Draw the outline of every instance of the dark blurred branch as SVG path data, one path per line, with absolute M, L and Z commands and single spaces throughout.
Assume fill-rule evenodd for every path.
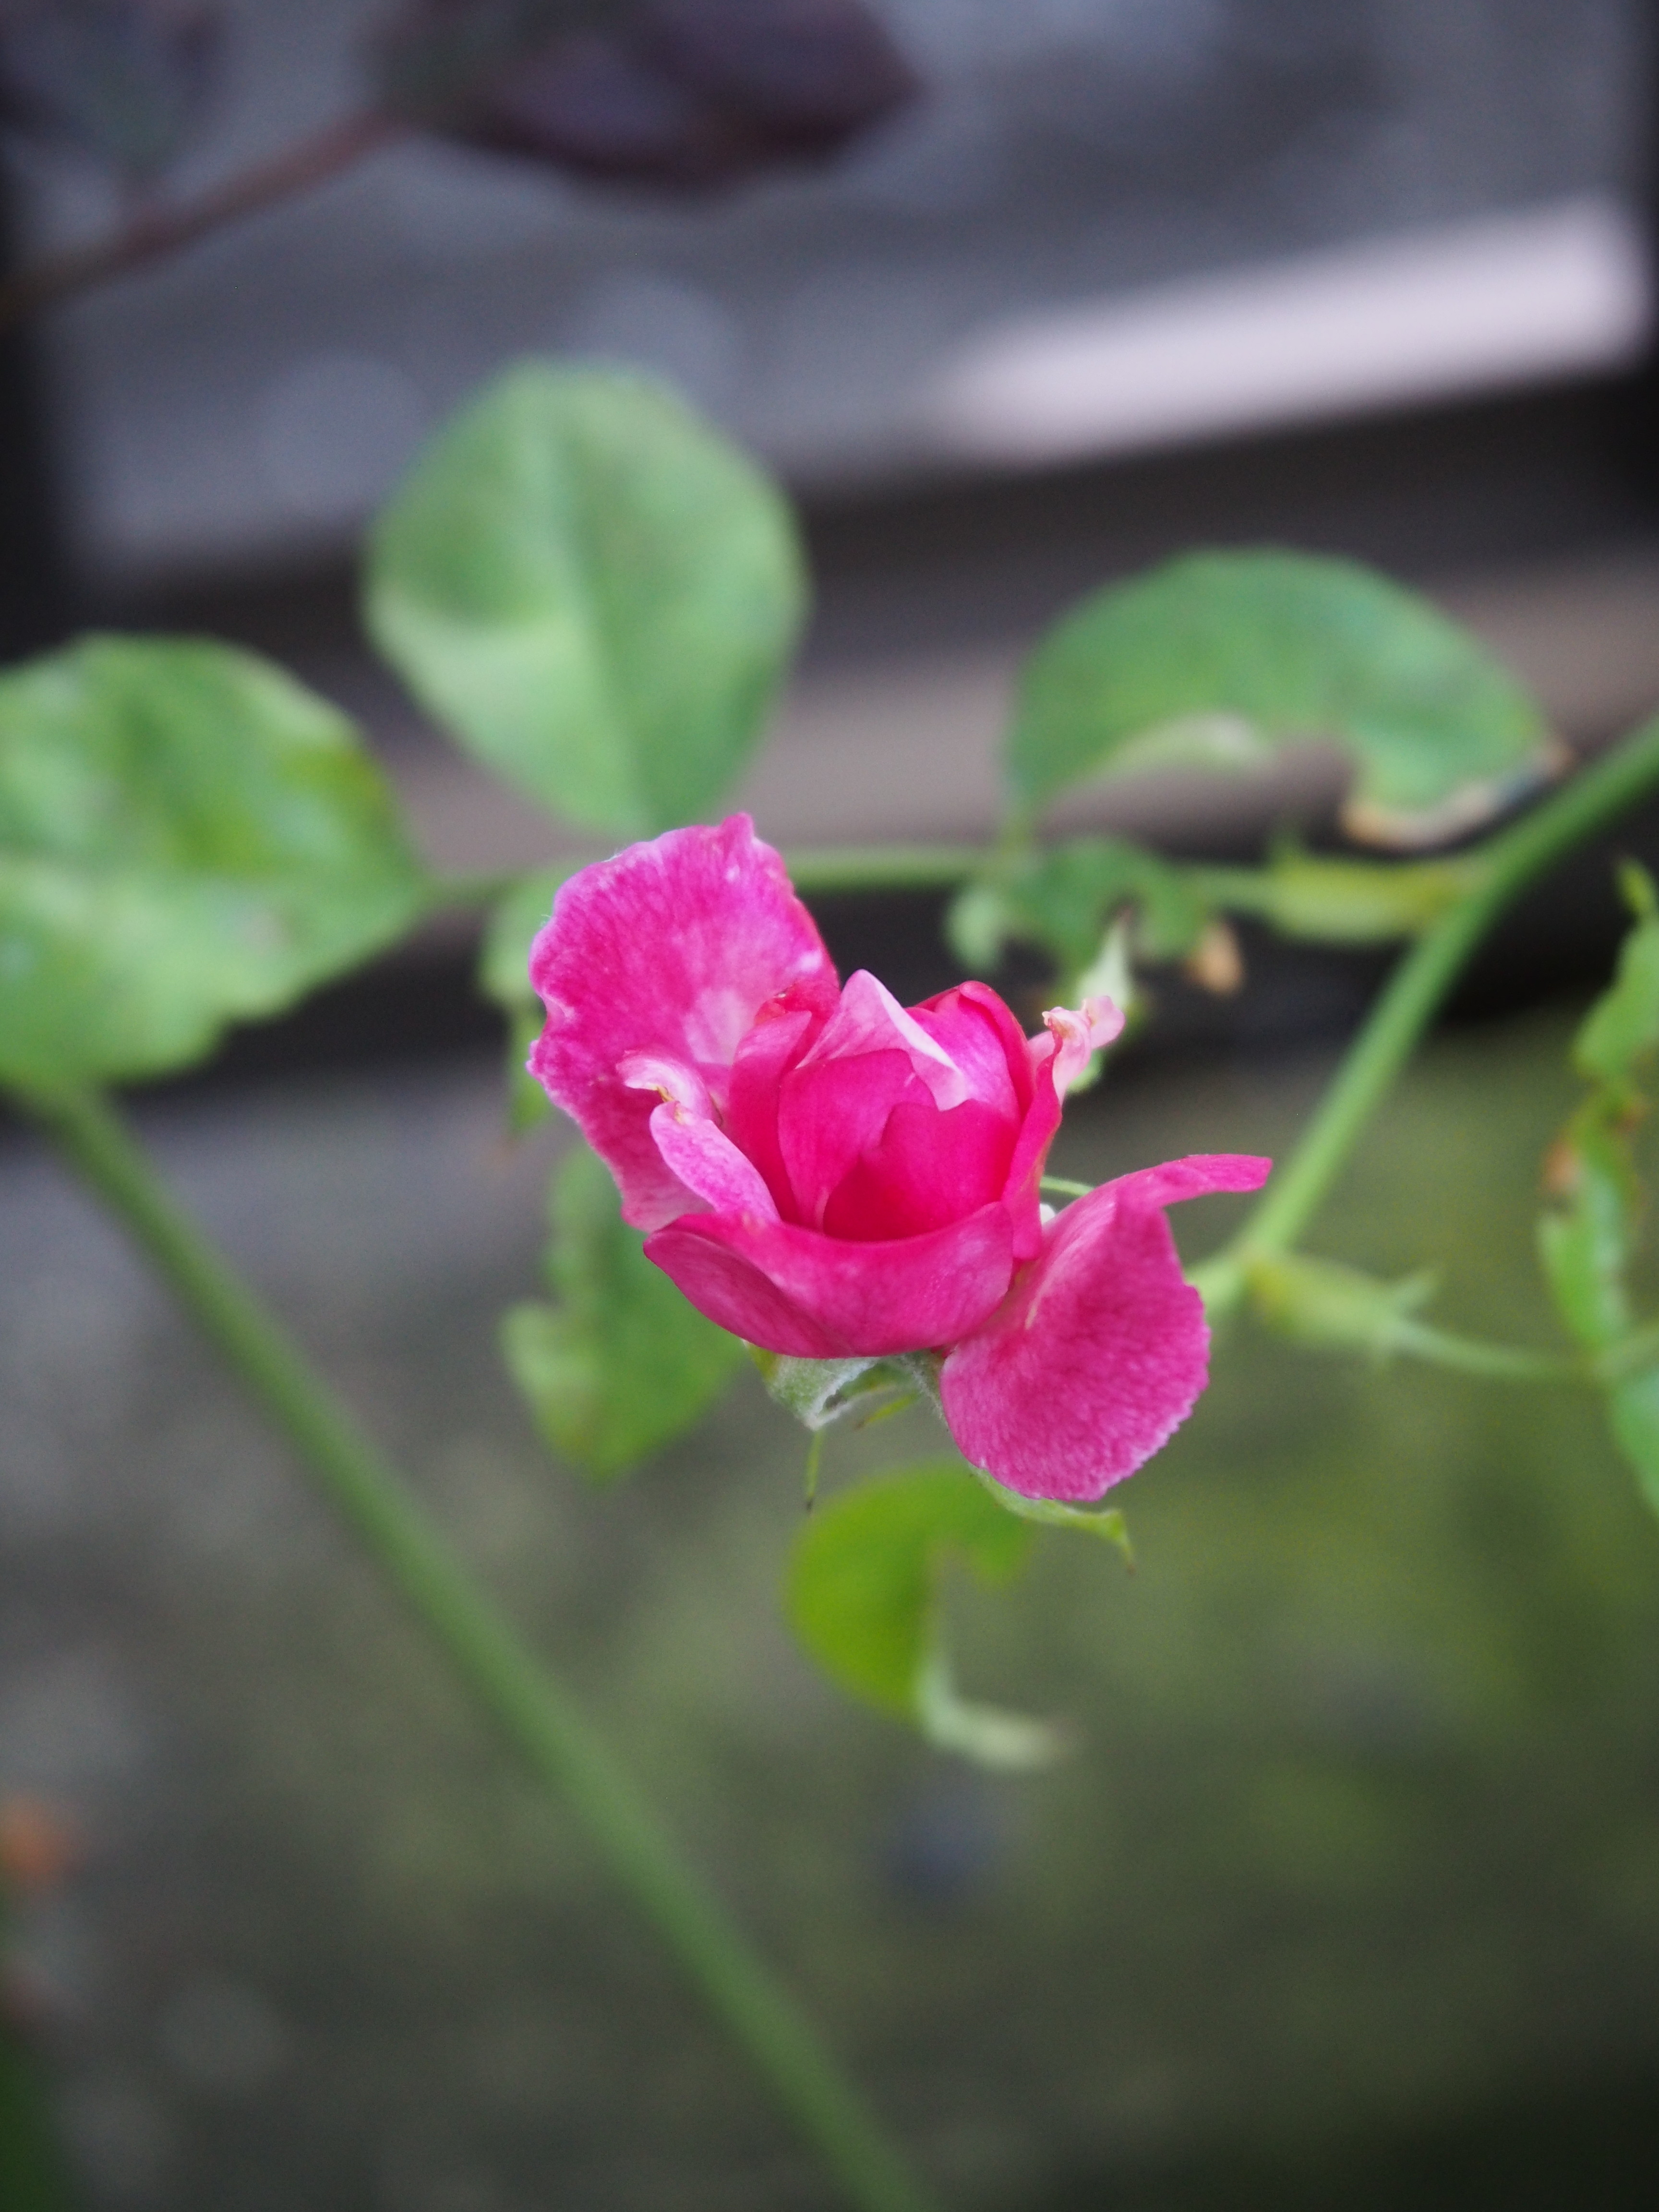
M 349 115 L 264 161 L 253 165 L 192 199 L 151 209 L 112 237 L 42 261 L 0 287 L 0 332 L 12 327 L 64 299 L 135 270 L 241 218 L 309 191 L 351 169 L 367 155 L 409 134 L 410 125 L 372 108 Z

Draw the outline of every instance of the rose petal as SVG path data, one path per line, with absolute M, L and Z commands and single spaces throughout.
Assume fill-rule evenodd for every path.
M 941 1109 L 954 1107 L 970 1095 L 967 1079 L 945 1050 L 872 974 L 860 969 L 847 980 L 837 1010 L 802 1059 L 802 1068 L 895 1049 L 907 1054 L 912 1067 Z
M 1003 1195 L 1017 1126 L 975 1098 L 942 1115 L 925 1095 L 919 1100 L 903 1099 L 891 1109 L 878 1142 L 866 1150 L 830 1196 L 823 1218 L 823 1231 L 832 1237 L 866 1241 L 915 1236 L 939 1229 Z
M 1078 1083 L 1096 1051 L 1115 1042 L 1124 1028 L 1125 1016 L 1109 996 L 1090 996 L 1079 1011 L 1060 1007 L 1047 1010 L 1042 1017 L 1046 1028 L 1055 1041 L 1056 1049 L 1050 1066 L 1056 1092 L 1062 1097 Z
M 688 1214 L 648 1238 L 645 1252 L 708 1317 L 763 1348 L 802 1357 L 892 1354 L 949 1344 L 984 1320 L 1003 1299 L 1013 1269 L 1007 1210 L 994 1204 L 931 1234 L 884 1243 L 844 1243 L 786 1224 L 765 1224 L 723 1214 Z
M 803 1051 L 821 1017 L 793 1006 L 787 995 L 763 1006 L 755 1024 L 741 1043 L 731 1073 L 724 1126 L 734 1142 L 763 1172 L 784 1219 L 799 1218 L 779 1136 L 781 1086 L 785 1073 Z
M 945 992 L 911 1010 L 916 1025 L 941 1047 L 966 1079 L 969 1095 L 1017 1124 L 1030 1097 L 1030 1078 L 1026 1059 L 1024 1036 L 1010 1009 L 989 987 L 972 981 Z
M 956 1346 L 944 1363 L 940 1389 L 945 1418 L 960 1448 L 971 1462 L 1022 1494 L 1076 1504 L 1094 1500 L 1158 1450 L 1188 1413 L 1206 1382 L 1208 1337 L 1201 1300 L 1185 1281 L 1163 1208 L 1170 1202 L 1213 1191 L 1255 1189 L 1269 1173 L 1269 1161 L 1242 1156 L 1194 1156 L 1122 1176 L 1066 1208 L 1049 1230 L 1042 1251 L 988 1322 Z
M 781 1156 L 793 1195 L 795 1217 L 805 1226 L 822 1230 L 830 1198 L 863 1155 L 878 1145 L 894 1108 L 909 1097 L 937 1116 L 933 1099 L 903 1050 L 863 1051 L 852 1057 L 798 1066 L 784 1075 L 780 1089 L 777 1128 Z
M 622 1189 L 624 1217 L 638 1227 L 654 1228 L 685 1211 L 690 1195 L 660 1155 L 648 1126 L 655 1102 L 647 1091 L 631 1090 L 616 1071 L 629 1054 L 652 1054 L 696 1068 L 721 1104 L 734 1055 L 763 1005 L 787 991 L 795 1005 L 829 1015 L 838 1002 L 834 969 L 810 915 L 793 895 L 778 854 L 755 838 L 749 817 L 738 814 L 718 826 L 676 830 L 581 872 L 560 888 L 551 918 L 532 948 L 531 978 L 548 1006 L 548 1021 L 530 1059 L 531 1068 L 610 1165 Z
M 713 1122 L 669 1100 L 656 1106 L 650 1117 L 651 1133 L 665 1162 L 681 1184 L 716 1212 L 728 1212 L 765 1221 L 776 1221 L 779 1212 L 761 1172 Z

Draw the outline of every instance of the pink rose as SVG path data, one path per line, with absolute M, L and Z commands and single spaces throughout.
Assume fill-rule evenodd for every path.
M 1199 1156 L 1118 1178 L 1046 1221 L 1037 1187 L 1067 1085 L 1122 1023 L 1109 1000 L 1047 1014 L 1045 1035 L 1029 1041 L 997 994 L 973 981 L 906 1010 L 867 972 L 841 986 L 811 919 L 795 896 L 779 857 L 739 815 L 718 826 L 676 830 L 583 871 L 564 884 L 532 951 L 531 974 L 548 1014 L 529 1066 L 613 1170 L 627 1220 L 648 1232 L 645 1250 L 703 1313 L 760 1348 L 811 1359 L 939 1352 L 945 1416 L 964 1455 L 1000 1481 L 1031 1497 L 1090 1501 L 1151 1456 L 1185 1417 L 1206 1380 L 1207 1334 L 1200 1299 L 1184 1280 L 1163 1209 L 1177 1198 L 1259 1187 L 1270 1164 L 1244 1156 Z

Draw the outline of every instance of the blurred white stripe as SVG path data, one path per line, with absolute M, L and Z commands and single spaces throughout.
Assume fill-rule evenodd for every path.
M 936 452 L 1014 465 L 1082 458 L 1497 389 L 1626 364 L 1639 353 L 1651 323 L 1651 285 L 1644 240 L 1630 211 L 1612 198 L 1584 197 L 1536 210 L 1332 250 L 1256 268 L 1167 284 L 1084 307 L 997 324 L 966 343 L 924 394 L 921 428 Z

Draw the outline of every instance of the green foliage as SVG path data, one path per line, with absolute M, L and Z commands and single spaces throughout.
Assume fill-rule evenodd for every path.
M 1641 1194 L 1626 1133 L 1607 1112 L 1605 1094 L 1596 1094 L 1575 1115 L 1546 1163 L 1548 1193 L 1553 1202 L 1538 1221 L 1540 1260 L 1563 1323 L 1581 1346 L 1590 1352 L 1604 1352 L 1621 1341 L 1634 1325 L 1626 1277 L 1639 1227 Z
M 1572 1062 L 1594 1085 L 1553 1147 L 1546 1163 L 1546 1188 L 1552 1202 L 1537 1225 L 1542 1268 L 1565 1326 L 1608 1375 L 1607 1413 L 1614 1438 L 1637 1473 L 1648 1501 L 1659 1511 L 1659 1365 L 1647 1331 L 1638 1331 L 1628 1278 L 1640 1231 L 1643 1194 L 1633 1154 L 1633 1135 L 1650 1103 L 1641 1088 L 1659 1044 L 1659 919 L 1652 883 L 1639 869 L 1626 866 L 1620 884 L 1637 919 L 1623 945 L 1613 982 L 1592 1007 L 1573 1040 Z
M 37 1088 L 156 1074 L 205 1057 L 229 1021 L 271 1014 L 400 936 L 429 896 L 384 784 L 348 721 L 334 708 L 258 658 L 210 642 L 95 637 L 0 676 L 0 1080 Z
M 1266 767 L 1285 744 L 1313 738 L 1334 739 L 1353 757 L 1357 775 L 1343 818 L 1352 835 L 1386 846 L 1414 847 L 1478 825 L 1554 769 L 1557 753 L 1536 703 L 1480 646 L 1424 600 L 1354 563 L 1273 550 L 1192 555 L 1087 599 L 1052 631 L 1028 664 L 1006 758 L 1011 798 L 1022 813 L 1037 811 L 1081 780 L 1182 766 L 1239 773 Z
M 751 1346 L 749 1352 L 774 1400 L 814 1434 L 854 1412 L 870 1415 L 877 1401 L 897 1391 L 908 1404 L 926 1387 L 919 1370 L 925 1355 L 891 1359 L 866 1355 L 825 1360 L 796 1358 Z
M 1249 1285 L 1258 1313 L 1277 1333 L 1312 1349 L 1358 1349 L 1382 1361 L 1396 1351 L 1413 1348 L 1414 1316 L 1435 1288 L 1432 1275 L 1422 1273 L 1390 1283 L 1341 1263 L 1287 1252 L 1252 1261 L 1248 1270 Z
M 418 697 L 485 764 L 552 811 L 596 830 L 637 837 L 702 817 L 719 804 L 760 736 L 801 624 L 806 599 L 802 562 L 790 509 L 765 476 L 664 389 L 633 374 L 526 364 L 510 371 L 463 410 L 421 457 L 372 533 L 365 605 L 371 634 Z
M 1382 864 L 1313 854 L 1286 842 L 1275 850 L 1260 882 L 1260 897 L 1238 902 L 1244 910 L 1255 912 L 1283 936 L 1330 945 L 1367 945 L 1390 942 L 1420 933 L 1479 882 L 1483 867 L 1478 854 L 1450 860 Z
M 1655 1512 L 1659 1515 L 1659 1366 L 1654 1366 L 1615 1384 L 1607 1392 L 1607 1409 L 1610 1428 L 1619 1448 L 1637 1474 L 1640 1492 Z
M 566 1159 L 553 1182 L 550 1208 L 552 1235 L 545 1271 L 559 1304 L 525 1304 L 510 1310 L 502 1321 L 502 1349 L 508 1366 L 550 1449 L 595 1478 L 610 1479 L 629 1469 L 693 1426 L 721 1394 L 744 1356 L 742 1344 L 691 1308 L 671 1280 L 643 1257 L 641 1237 L 623 1223 L 610 1172 L 589 1150 L 580 1146 Z
M 1117 1508 L 1078 1507 L 1052 1500 L 1028 1497 L 1010 1489 L 981 1470 L 975 1470 L 977 1479 L 1002 1509 L 1033 1523 L 1089 1535 L 1110 1545 L 1120 1553 L 1127 1566 L 1133 1567 L 1133 1554 L 1123 1512 Z
M 973 884 L 954 902 L 948 925 L 953 946 L 973 968 L 994 964 L 1009 938 L 1034 944 L 1051 953 L 1063 977 L 1075 976 L 1095 962 L 1109 921 L 1125 909 L 1133 913 L 1135 950 L 1150 960 L 1179 957 L 1194 949 L 1208 919 L 1209 908 L 1189 875 L 1153 853 L 1127 841 L 1086 836 L 1023 855 L 1018 862 L 1000 868 L 994 880 Z
M 1055 1730 L 1044 1723 L 961 1701 L 954 1692 L 941 1636 L 940 1590 L 946 1565 L 959 1562 L 987 1584 L 1006 1583 L 1024 1564 L 1032 1541 L 1030 1527 L 1003 1509 L 960 1462 L 940 1459 L 892 1472 L 843 1493 L 812 1515 L 795 1543 L 786 1589 L 787 1617 L 803 1647 L 843 1689 L 884 1711 L 910 1720 L 939 1745 L 995 1766 L 1029 1766 L 1051 1758 L 1061 1746 Z
M 1638 1096 L 1637 1083 L 1642 1063 L 1659 1047 L 1659 923 L 1654 885 L 1643 869 L 1628 863 L 1620 871 L 1620 887 L 1637 921 L 1622 945 L 1613 983 L 1593 1006 L 1573 1042 L 1573 1064 L 1585 1078 L 1625 1095 Z
M 528 965 L 532 941 L 549 917 L 557 890 L 579 864 L 535 872 L 520 880 L 494 907 L 486 923 L 478 971 L 479 988 L 508 1018 L 507 1070 L 509 1127 L 517 1134 L 551 1117 L 552 1105 L 543 1088 L 526 1071 L 526 1057 L 544 1023 L 544 1011 L 529 980 Z

